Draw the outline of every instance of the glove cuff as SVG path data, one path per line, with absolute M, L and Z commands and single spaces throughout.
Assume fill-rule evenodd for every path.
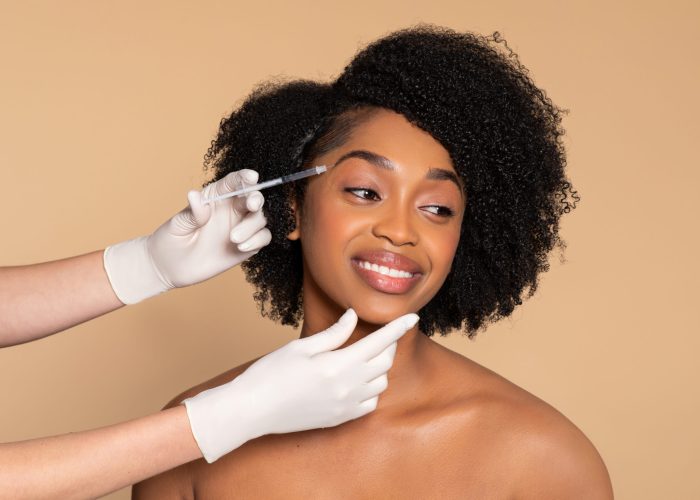
M 254 430 L 254 426 L 246 409 L 248 405 L 245 397 L 241 397 L 241 391 L 237 391 L 238 385 L 235 379 L 229 383 L 202 392 L 181 402 L 186 408 L 192 433 L 203 456 L 208 463 L 212 463 L 221 457 L 242 445 L 246 442 L 263 434 Z
M 159 294 L 171 288 L 164 283 L 153 263 L 147 248 L 147 235 L 106 247 L 103 256 L 104 267 L 110 283 L 115 293 L 121 302 L 125 304 L 134 304 Z

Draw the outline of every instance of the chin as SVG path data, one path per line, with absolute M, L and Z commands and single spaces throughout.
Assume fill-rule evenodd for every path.
M 416 311 L 407 306 L 401 307 L 387 305 L 384 307 L 378 304 L 364 304 L 360 305 L 351 305 L 357 314 L 360 321 L 381 327 L 399 317 Z

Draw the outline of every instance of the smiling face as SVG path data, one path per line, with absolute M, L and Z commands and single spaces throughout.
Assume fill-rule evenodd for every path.
M 383 324 L 401 315 L 419 310 L 435 296 L 448 275 L 458 243 L 465 204 L 463 191 L 447 150 L 426 132 L 412 125 L 401 115 L 385 109 L 378 109 L 356 127 L 343 145 L 314 159 L 313 165 L 334 165 L 328 172 L 309 181 L 303 206 L 296 210 L 297 227 L 288 238 L 301 240 L 304 263 L 303 297 L 305 318 L 308 323 L 310 313 L 336 319 L 347 307 L 353 307 L 361 320 L 371 324 Z

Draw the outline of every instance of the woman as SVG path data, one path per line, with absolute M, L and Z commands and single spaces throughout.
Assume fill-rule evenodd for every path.
M 539 273 L 546 270 L 549 250 L 562 243 L 558 236 L 559 215 L 570 210 L 569 195 L 577 199 L 565 176 L 559 111 L 533 83 L 515 57 L 499 40 L 428 26 L 393 33 L 362 50 L 332 85 L 298 82 L 260 88 L 224 122 L 208 156 L 217 178 L 234 169 L 258 164 L 262 179 L 323 163 L 329 172 L 289 191 L 269 194 L 266 212 L 274 236 L 271 244 L 243 266 L 266 316 L 294 326 L 303 319 L 301 338 L 329 323 L 345 307 L 354 307 L 360 319 L 349 343 L 366 336 L 375 325 L 404 313 L 419 312 L 420 322 L 399 341 L 387 389 L 372 416 L 334 428 L 265 437 L 249 442 L 213 466 L 195 461 L 135 486 L 134 498 L 612 498 L 607 470 L 593 445 L 570 421 L 544 402 L 492 372 L 430 340 L 431 335 L 461 328 L 471 336 L 488 324 L 511 313 L 525 292 L 534 294 Z M 247 365 L 242 365 L 177 397 L 174 401 L 237 376 Z

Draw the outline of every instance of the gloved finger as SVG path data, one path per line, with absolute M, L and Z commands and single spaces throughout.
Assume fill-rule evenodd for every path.
M 259 211 L 262 207 L 264 203 L 264 198 L 260 191 L 254 191 L 246 195 L 246 207 L 250 212 L 254 212 Z
M 327 329 L 319 333 L 303 339 L 301 344 L 307 353 L 313 355 L 333 350 L 343 345 L 351 335 L 354 330 L 358 320 L 357 315 L 351 307 L 341 316 L 337 322 Z
M 201 193 L 197 191 L 189 191 L 188 196 L 189 206 L 179 212 L 168 221 L 168 232 L 174 236 L 189 236 L 207 222 L 210 217 L 210 209 L 206 208 L 202 208 L 202 201 Z
M 204 226 L 210 218 L 211 214 L 211 206 L 208 204 L 205 205 L 202 200 L 202 193 L 199 191 L 193 190 L 188 192 L 187 197 L 195 225 L 192 229 Z
M 263 228 L 247 240 L 237 245 L 238 250 L 244 252 L 254 251 L 257 252 L 262 248 L 270 243 L 272 238 L 271 232 L 267 228 Z
M 257 182 L 258 174 L 254 170 L 246 169 L 230 173 L 223 178 L 206 187 L 206 198 L 212 198 L 218 196 L 249 186 L 253 185 Z M 246 207 L 246 195 L 241 195 L 232 198 L 228 198 L 220 201 L 227 204 L 236 214 L 242 214 L 248 211 Z
M 241 169 L 241 170 L 230 173 L 223 178 L 217 181 L 214 185 L 215 196 L 221 195 L 249 186 L 256 184 L 258 178 L 258 174 L 256 171 L 249 169 Z
M 386 374 L 384 374 L 360 386 L 354 391 L 352 395 L 355 400 L 359 402 L 362 402 L 375 397 L 386 390 L 388 386 L 388 378 Z
M 393 365 L 397 344 L 393 343 L 377 356 L 366 363 L 365 368 L 362 373 L 362 380 L 369 381 L 374 379 L 389 371 L 392 365 Z
M 411 313 L 396 319 L 362 339 L 338 352 L 339 353 L 344 353 L 345 360 L 351 364 L 371 359 L 379 354 L 392 343 L 397 341 L 401 337 L 416 324 L 419 318 L 417 314 Z
M 376 409 L 378 404 L 378 396 L 374 396 L 358 404 L 350 413 L 349 420 L 355 419 L 361 417 L 370 413 Z
M 241 243 L 252 237 L 255 234 L 266 226 L 267 221 L 264 215 L 261 211 L 255 211 L 247 214 L 230 232 L 230 240 L 234 243 Z

